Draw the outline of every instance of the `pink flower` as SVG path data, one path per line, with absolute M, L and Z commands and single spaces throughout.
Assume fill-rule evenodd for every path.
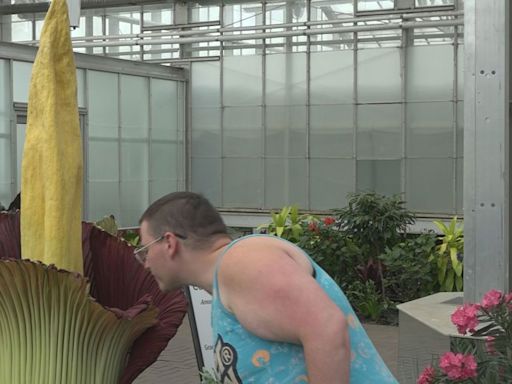
M 504 300 L 505 303 L 509 303 L 512 302 L 512 292 L 507 294 L 506 293 Z
M 439 366 L 442 371 L 447 375 L 449 379 L 454 380 L 464 380 L 470 378 L 476 377 L 477 373 L 477 364 L 473 355 L 464 355 L 460 353 L 446 352 L 440 359 Z
M 491 309 L 499 304 L 502 298 L 502 292 L 498 290 L 494 289 L 491 290 L 485 294 L 482 300 L 482 307 L 487 310 Z
M 451 316 L 451 320 L 454 325 L 456 325 L 458 332 L 463 335 L 467 332 L 474 332 L 476 327 L 478 323 L 477 315 L 479 307 L 477 304 L 465 304 L 462 306 L 457 308 Z
M 312 232 L 318 233 L 319 231 L 317 224 L 314 222 L 310 222 L 308 225 L 308 230 Z
M 335 219 L 332 217 L 326 217 L 323 219 L 323 223 L 328 226 L 329 226 L 335 223 Z
M 418 379 L 416 384 L 432 384 L 435 376 L 435 370 L 432 366 L 428 366 L 423 370 Z
M 489 354 L 495 354 L 496 352 L 494 344 L 495 337 L 491 336 L 487 336 L 486 339 L 485 343 L 486 349 Z

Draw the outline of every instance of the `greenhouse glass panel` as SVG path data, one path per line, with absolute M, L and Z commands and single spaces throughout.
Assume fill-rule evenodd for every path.
M 222 178 L 221 163 L 221 158 L 200 158 L 196 157 L 192 159 L 191 171 L 192 177 L 192 191 L 203 194 L 207 198 L 209 199 L 214 206 L 221 206 L 222 203 L 221 198 L 221 182 Z
M 307 81 L 306 76 L 307 72 L 306 67 L 306 60 L 307 58 L 305 53 L 295 53 L 293 54 L 279 54 L 266 56 L 266 80 L 265 89 L 266 87 L 265 102 L 268 105 L 305 105 L 306 101 Z
M 262 160 L 250 158 L 225 158 L 222 162 L 222 182 L 223 206 L 234 208 L 261 208 L 263 205 L 263 197 L 264 193 L 262 181 Z
M 77 69 L 76 71 L 77 85 L 77 100 L 78 106 L 82 108 L 86 108 L 86 91 L 85 70 L 83 69 Z
M 273 158 L 265 160 L 265 208 L 273 209 L 277 209 L 287 205 L 296 205 L 300 207 L 307 207 L 307 201 L 306 197 L 307 191 L 306 166 L 306 159 Z
M 406 151 L 408 157 L 454 157 L 454 136 L 455 132 L 454 111 L 454 104 L 449 101 L 444 103 L 406 103 Z
M 197 62 L 191 64 L 191 103 L 193 108 L 200 107 L 216 107 L 220 106 L 220 62 Z
M 457 64 L 457 100 L 464 100 L 464 46 L 458 44 L 457 49 L 457 57 L 458 55 Z
M 464 154 L 464 103 L 465 102 L 461 101 L 456 103 L 457 113 L 457 121 L 456 128 L 457 126 L 456 135 L 456 157 L 462 158 Z
M 146 181 L 149 179 L 148 174 L 148 146 L 147 142 L 124 141 L 121 145 L 121 181 L 139 181 L 143 180 Z M 171 151 L 167 146 L 167 150 Z M 169 162 L 167 165 L 170 166 Z M 154 148 L 152 148 L 153 152 Z
M 456 213 L 458 214 L 462 214 L 463 212 L 463 188 L 464 190 L 463 175 L 464 161 L 462 158 L 458 158 L 457 160 L 456 158 Z
M 206 156 L 221 157 L 221 145 L 222 141 L 221 130 L 221 108 L 193 108 L 191 112 L 192 140 L 191 146 L 192 152 L 192 156 Z
M 263 155 L 262 148 L 263 133 L 262 120 L 262 107 L 232 107 L 224 109 L 223 146 L 223 154 L 226 156 L 241 156 L 246 157 Z
M 149 178 L 152 180 L 159 179 L 157 180 L 167 179 L 177 181 L 180 175 L 181 164 L 180 157 L 182 149 L 178 143 L 164 142 L 158 142 L 152 141 L 150 149 L 151 153 L 150 160 L 151 177 Z M 147 179 L 147 171 L 140 170 L 142 177 Z M 142 165 L 148 165 L 146 163 Z
M 321 52 L 311 53 L 310 84 L 310 100 L 311 104 L 333 104 L 352 103 L 354 94 L 353 85 L 353 51 L 340 51 L 338 52 Z
M 31 41 L 33 38 L 33 21 L 17 21 L 10 24 L 11 28 L 11 41 L 16 42 Z
M 119 138 L 119 122 L 118 99 L 119 95 L 118 80 L 118 75 L 114 73 L 101 72 L 89 70 L 87 75 L 89 132 L 90 137 Z
M 149 196 L 149 203 L 151 203 L 162 197 L 170 192 L 180 190 L 175 180 L 168 179 L 170 180 L 160 179 L 162 180 L 151 180 L 149 184 L 150 195 Z
M 382 195 L 389 196 L 401 193 L 401 160 L 357 160 L 357 192 L 375 192 Z
M 314 157 L 352 157 L 354 153 L 353 147 L 354 129 L 353 105 L 324 105 L 322 106 L 310 106 L 310 155 Z
M 357 11 L 359 12 L 370 11 L 374 11 L 389 10 L 394 8 L 394 0 L 357 0 Z
M 138 138 L 147 139 L 149 135 L 149 91 L 148 87 L 149 83 L 147 78 L 134 76 L 120 75 L 120 100 L 121 138 Z M 173 104 L 169 104 L 170 109 Z
M 90 181 L 113 181 L 117 182 L 119 179 L 119 145 L 117 141 L 109 140 L 111 141 L 99 141 L 98 139 L 90 138 L 88 144 L 88 175 Z
M 183 104 L 183 100 L 179 96 L 178 92 L 181 85 L 175 81 L 156 79 L 151 79 L 151 99 L 150 103 L 151 113 L 151 138 L 154 140 L 176 140 L 181 135 L 178 133 L 184 129 L 180 118 L 182 114 L 181 109 Z
M 32 69 L 32 63 L 17 61 L 13 61 L 13 72 L 12 76 L 13 92 L 13 102 L 19 102 L 28 103 L 28 99 L 29 87 L 31 77 Z
M 262 101 L 262 60 L 261 56 L 240 56 L 235 57 L 225 57 L 223 61 L 223 67 L 224 105 L 229 106 L 261 105 Z
M 147 207 L 148 203 L 148 185 L 147 181 L 123 181 L 120 185 L 120 200 L 121 216 L 118 221 L 118 225 L 126 227 L 131 226 L 138 226 L 139 222 L 139 219 Z
M 12 185 L 11 166 L 11 154 L 10 137 L 2 137 L 0 134 L 0 202 L 6 209 L 12 198 L 12 193 L 11 189 Z
M 306 139 L 307 111 L 305 106 L 293 106 L 271 107 L 266 107 L 265 153 L 267 156 L 286 157 L 306 157 Z
M 0 60 L 0 134 L 10 134 L 11 104 L 10 86 L 11 82 L 9 66 L 9 60 Z
M 454 72 L 454 49 L 452 45 L 434 45 L 432 46 L 424 46 L 410 47 L 407 49 L 406 72 L 406 95 L 408 101 L 441 101 L 452 100 L 454 96 L 454 86 L 453 82 Z
M 455 159 L 406 159 L 406 195 L 407 207 L 412 210 L 418 212 L 441 213 L 454 213 L 453 198 L 454 200 L 454 181 L 453 177 L 454 173 Z
M 454 0 L 415 0 L 415 3 L 416 7 L 428 7 L 445 6 L 454 5 Z
M 142 5 L 143 13 L 143 26 L 168 25 L 173 22 L 173 10 L 171 4 L 167 4 L 164 9 L 160 3 L 155 5 Z
M 401 104 L 387 104 L 383 105 L 359 105 L 357 108 L 357 158 L 377 159 L 386 158 L 401 158 L 402 154 L 402 126 Z
M 88 184 L 88 191 L 89 201 L 88 210 L 89 212 L 87 220 L 92 221 L 97 221 L 108 215 L 114 215 L 115 218 L 120 218 L 120 195 L 119 184 L 118 182 L 98 181 L 90 181 Z
M 401 95 L 400 50 L 392 48 L 382 48 L 380 49 L 371 49 L 359 50 L 357 56 L 358 67 L 357 72 L 358 102 L 386 102 L 401 101 Z
M 310 159 L 310 209 L 317 210 L 327 210 L 344 207 L 347 203 L 347 194 L 351 193 L 355 191 L 355 177 L 354 173 L 355 171 L 354 160 L 342 159 Z

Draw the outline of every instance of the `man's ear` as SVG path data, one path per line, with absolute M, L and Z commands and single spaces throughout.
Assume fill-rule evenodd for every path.
M 176 237 L 172 232 L 167 232 L 163 234 L 167 252 L 171 260 L 175 260 L 179 251 L 181 250 L 181 245 L 179 241 Z

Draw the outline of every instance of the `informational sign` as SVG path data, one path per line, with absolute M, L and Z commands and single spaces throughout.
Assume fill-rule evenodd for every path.
M 190 303 L 189 317 L 194 343 L 195 352 L 199 369 L 204 368 L 209 371 L 213 371 L 214 366 L 213 351 L 213 339 L 211 325 L 211 307 L 212 297 L 209 293 L 202 289 L 191 285 L 188 289 L 188 295 Z

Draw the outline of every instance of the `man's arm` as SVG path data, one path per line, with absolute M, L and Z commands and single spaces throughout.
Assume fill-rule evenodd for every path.
M 284 251 L 273 246 L 251 246 L 248 242 L 235 247 L 225 255 L 219 273 L 219 286 L 223 303 L 238 319 L 247 330 L 265 339 L 301 344 L 304 349 L 307 371 L 310 384 L 349 383 L 350 353 L 350 345 L 346 321 L 344 315 L 303 267 L 296 262 Z

